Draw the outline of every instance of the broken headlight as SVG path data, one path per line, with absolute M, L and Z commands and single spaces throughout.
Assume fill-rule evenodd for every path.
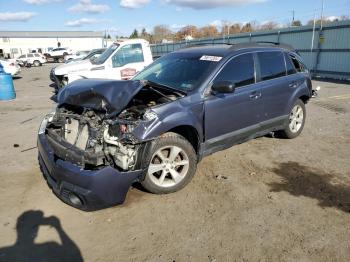
M 155 112 L 151 110 L 147 110 L 144 114 L 143 116 L 144 120 L 150 121 L 156 119 L 158 117 L 156 113 Z
M 53 120 L 53 116 L 55 115 L 55 112 L 53 112 L 51 113 L 46 115 L 42 121 L 39 128 L 38 133 L 38 134 L 42 134 L 45 133 L 46 128 L 47 124 Z

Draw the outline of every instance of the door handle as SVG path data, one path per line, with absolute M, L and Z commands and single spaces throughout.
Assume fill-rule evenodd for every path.
M 260 98 L 262 94 L 260 93 L 262 92 L 257 92 L 255 91 L 253 92 L 248 96 L 252 99 L 256 99 Z
M 289 86 L 289 87 L 294 88 L 295 88 L 299 85 L 298 84 L 297 82 L 292 82 L 294 83 L 290 83 Z

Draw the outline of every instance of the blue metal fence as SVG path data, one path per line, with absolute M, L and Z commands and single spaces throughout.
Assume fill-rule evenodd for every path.
M 235 44 L 239 43 L 265 41 L 290 44 L 298 51 L 313 74 L 315 76 L 339 79 L 350 79 L 350 20 L 328 23 L 322 27 L 316 25 L 313 45 L 312 47 L 313 31 L 313 26 L 305 26 L 289 28 L 277 30 L 253 32 L 254 33 L 243 33 L 231 35 L 223 37 L 207 38 L 198 39 L 190 41 L 183 41 L 171 43 L 157 44 L 151 46 L 152 52 L 154 56 L 160 56 L 170 52 L 178 50 L 189 45 L 226 43 Z

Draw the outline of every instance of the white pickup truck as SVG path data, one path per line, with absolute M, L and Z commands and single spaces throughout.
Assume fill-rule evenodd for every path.
M 57 85 L 58 89 L 77 79 L 90 78 L 97 78 L 121 80 L 126 80 L 131 78 L 138 72 L 153 62 L 152 54 L 149 43 L 145 40 L 141 39 L 129 39 L 127 40 L 120 40 L 115 42 L 108 48 L 97 58 L 89 59 L 61 65 L 51 70 L 50 77 Z

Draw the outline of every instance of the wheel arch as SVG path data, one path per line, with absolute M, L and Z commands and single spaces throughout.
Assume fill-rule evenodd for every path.
M 179 125 L 181 126 L 177 126 L 166 131 L 165 133 L 170 132 L 176 133 L 184 137 L 193 147 L 197 155 L 198 155 L 200 147 L 200 139 L 199 134 L 196 128 L 190 125 Z
M 303 101 L 304 104 L 307 104 L 310 99 L 310 96 L 304 95 L 300 96 L 299 99 Z

